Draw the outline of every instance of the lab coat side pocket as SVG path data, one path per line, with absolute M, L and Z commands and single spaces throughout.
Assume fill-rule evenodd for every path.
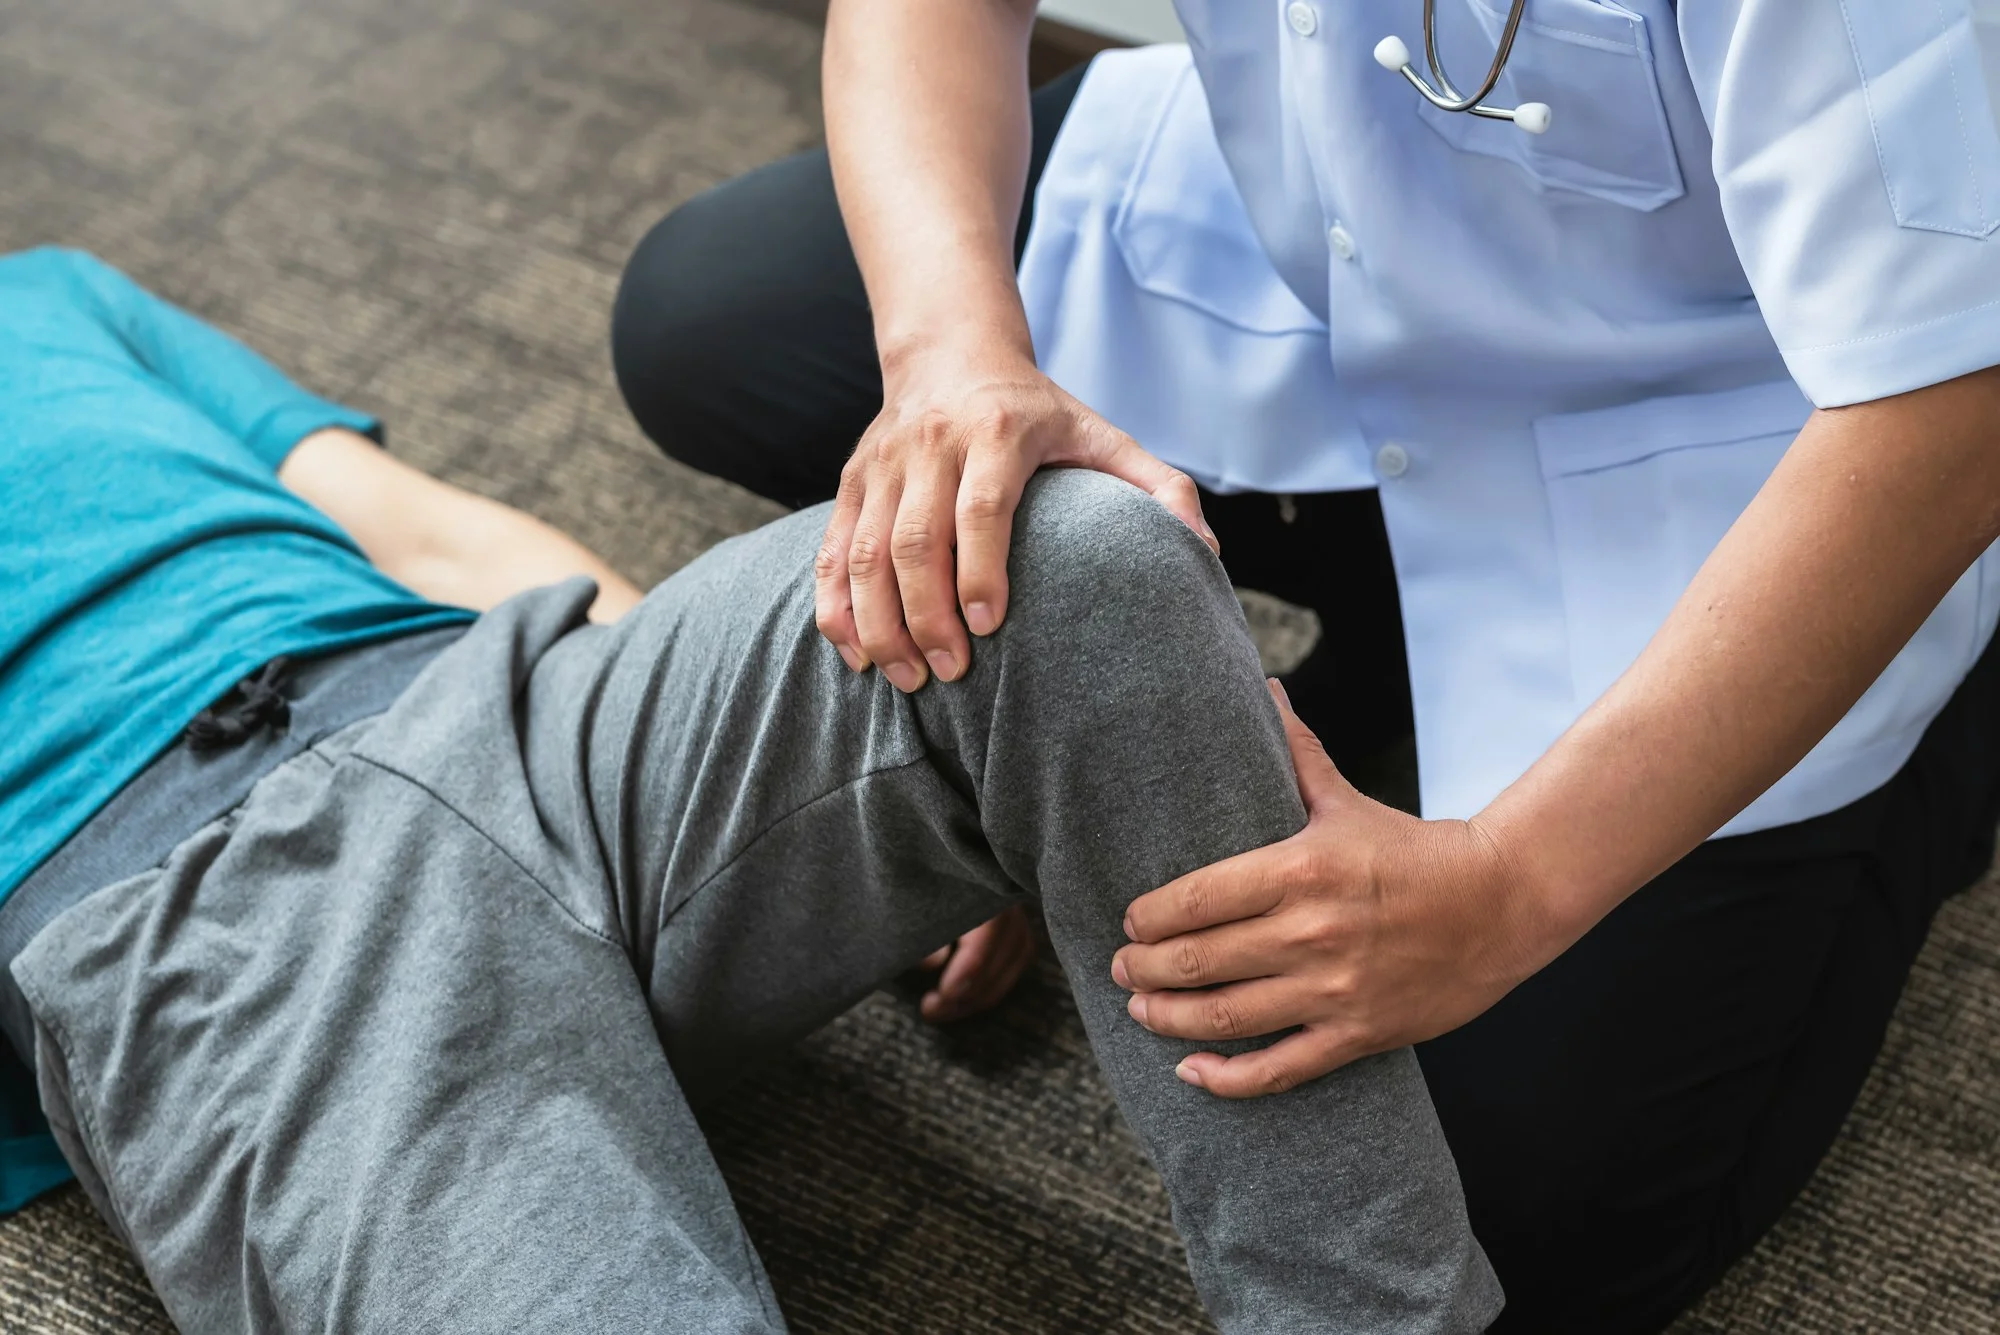
M 1841 0 L 1887 192 L 1897 223 L 1906 228 L 1985 238 L 2000 228 L 2000 125 L 1996 125 L 1996 90 L 1989 88 L 1980 43 L 2000 40 L 1985 13 L 1976 29 L 1970 0 Z
M 1533 427 L 1548 500 L 1566 617 L 1574 698 L 1579 709 L 1596 699 L 1628 668 L 1661 626 L 1700 566 L 1769 476 L 1811 412 L 1811 405 L 1790 381 L 1723 393 L 1649 400 L 1598 411 L 1543 417 Z
M 1545 417 L 1533 425 L 1546 488 L 1565 612 L 1575 703 L 1583 709 L 1611 686 L 1645 649 L 1712 551 L 1771 475 L 1813 409 L 1790 380 L 1719 393 L 1649 400 L 1601 411 Z M 1891 757 L 1897 766 L 1978 655 L 1993 624 L 1990 609 L 1983 607 L 1977 567 L 1956 584 L 1904 649 L 1793 776 L 1794 794 L 1775 788 L 1744 814 L 1757 829 L 1759 808 L 1791 820 L 1828 807 L 1798 794 L 1838 790 L 1840 767 Z M 1850 800 L 1889 776 L 1885 771 L 1842 800 Z

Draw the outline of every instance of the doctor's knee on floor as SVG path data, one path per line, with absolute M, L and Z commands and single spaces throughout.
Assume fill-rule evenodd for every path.
M 638 244 L 625 269 L 613 309 L 610 342 L 616 382 L 637 423 L 661 449 L 677 461 L 798 509 L 833 496 L 842 460 L 879 404 L 868 312 L 828 180 L 816 179 L 809 163 L 787 158 L 686 201 L 656 224 Z M 856 348 L 867 375 L 808 350 L 828 343 Z
M 666 216 L 642 239 L 625 272 L 613 311 L 611 349 L 617 383 L 638 424 L 668 456 L 706 473 L 723 473 L 731 443 L 721 431 L 715 409 L 728 392 L 726 369 L 735 358 L 729 345 L 744 321 L 769 313 L 745 310 L 746 302 L 713 281 L 714 267 L 702 262 L 707 238 L 716 230 L 708 224 L 705 197 L 695 198 Z

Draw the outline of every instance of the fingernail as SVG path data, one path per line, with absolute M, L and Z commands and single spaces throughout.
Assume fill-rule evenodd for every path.
M 968 628 L 975 635 L 984 637 L 991 634 L 997 626 L 997 620 L 990 605 L 984 602 L 973 602 L 965 605 L 963 610 Z
M 843 644 L 837 646 L 839 654 L 850 670 L 859 673 L 865 671 L 868 661 L 855 649 L 848 645 Z
M 1219 555 L 1220 542 L 1204 519 L 1200 524 L 1199 529 L 1200 534 L 1213 551 Z
M 925 676 L 921 669 L 907 662 L 884 664 L 883 671 L 896 688 L 906 693 L 912 693 L 922 686 Z
M 947 650 L 934 650 L 925 655 L 935 675 L 942 681 L 954 681 L 959 674 L 959 667 L 955 656 Z
M 1122 924 L 1122 928 L 1128 939 L 1136 941 L 1137 939 L 1133 923 L 1128 914 L 1124 918 Z
M 1128 973 L 1121 955 L 1114 955 L 1111 967 L 1111 973 L 1116 984 L 1124 989 L 1131 990 Z
M 1128 1000 L 1128 1014 L 1136 1021 L 1144 1025 L 1147 1019 L 1148 1003 L 1146 996 L 1142 993 L 1136 993 Z
M 1175 1067 L 1175 1075 L 1183 1081 L 1200 1088 L 1202 1084 L 1199 1074 L 1191 1064 L 1191 1059 L 1185 1059 Z
M 1269 678 L 1269 684 L 1272 691 L 1286 710 L 1290 711 L 1292 707 L 1287 693 L 1282 682 L 1276 677 Z

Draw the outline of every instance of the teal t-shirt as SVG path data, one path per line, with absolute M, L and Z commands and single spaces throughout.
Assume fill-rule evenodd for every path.
M 307 394 L 243 345 L 146 292 L 118 271 L 84 253 L 48 248 L 0 257 L 0 596 L 0 897 L 4 897 L 176 738 L 201 709 L 273 656 L 318 654 L 469 619 L 472 613 L 427 602 L 375 570 L 342 529 L 279 484 L 275 470 L 302 436 L 331 425 L 379 435 L 374 419 Z M 11 1057 L 0 1077 L 0 1211 L 10 1210 L 68 1177 L 35 1112 L 33 1086 Z

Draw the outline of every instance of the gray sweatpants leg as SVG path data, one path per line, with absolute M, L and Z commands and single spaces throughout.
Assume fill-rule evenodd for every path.
M 1032 482 L 1016 532 L 1009 617 L 962 680 L 902 696 L 877 674 L 853 677 L 813 629 L 811 567 L 827 514 L 812 509 L 724 545 L 681 573 L 618 627 L 570 637 L 543 655 L 530 679 L 525 764 L 541 827 L 595 831 L 581 875 L 610 889 L 605 926 L 630 943 L 675 1073 L 694 1099 L 836 1015 L 884 979 L 1019 895 L 1038 896 L 1098 1056 L 1127 1116 L 1165 1177 L 1203 1299 L 1226 1332 L 1479 1330 L 1498 1310 L 1498 1289 L 1466 1225 L 1459 1186 L 1412 1053 L 1385 1054 L 1284 1097 L 1226 1103 L 1178 1081 L 1172 1069 L 1195 1045 L 1152 1036 L 1130 1019 L 1108 969 L 1129 900 L 1193 868 L 1294 833 L 1305 821 L 1287 749 L 1231 587 L 1212 554 L 1150 498 L 1100 474 L 1053 471 Z
M 963 680 L 902 697 L 876 676 L 852 677 L 812 628 L 810 567 L 825 514 L 810 511 L 724 545 L 664 585 L 614 628 L 581 625 L 587 590 L 574 585 L 525 597 L 481 621 L 347 754 L 275 774 L 236 818 L 157 874 L 94 896 L 48 929 L 17 968 L 49 1046 L 46 1077 L 119 1220 L 177 1316 L 192 1328 L 764 1330 L 781 1324 L 680 1094 L 702 1096 L 1015 896 L 1039 896 L 1101 1063 L 1168 1186 L 1202 1294 L 1226 1332 L 1479 1330 L 1498 1308 L 1498 1290 L 1467 1227 L 1455 1174 L 1410 1053 L 1373 1058 L 1282 1097 L 1217 1101 L 1171 1075 L 1190 1045 L 1154 1037 L 1129 1020 L 1107 970 L 1127 902 L 1186 870 L 1293 833 L 1304 820 L 1284 744 L 1227 582 L 1206 549 L 1146 497 L 1098 475 L 1058 472 L 1033 482 L 1017 528 L 1010 617 Z
M 13 967 L 35 1021 L 37 1075 L 52 1128 L 99 1209 L 129 1243 L 177 1326 L 191 1335 L 368 1332 L 774 1335 L 785 1328 L 776 1301 L 654 1034 L 643 994 L 622 945 L 581 925 L 574 906 L 458 810 L 352 750 L 400 722 L 397 711 L 337 734 L 268 774 L 239 809 L 185 841 L 161 868 L 112 885 L 74 905 L 35 937 Z M 566 598 L 518 605 L 470 631 L 498 633 L 429 680 L 444 688 L 567 620 Z M 475 743 L 438 762 L 478 766 L 495 758 Z

